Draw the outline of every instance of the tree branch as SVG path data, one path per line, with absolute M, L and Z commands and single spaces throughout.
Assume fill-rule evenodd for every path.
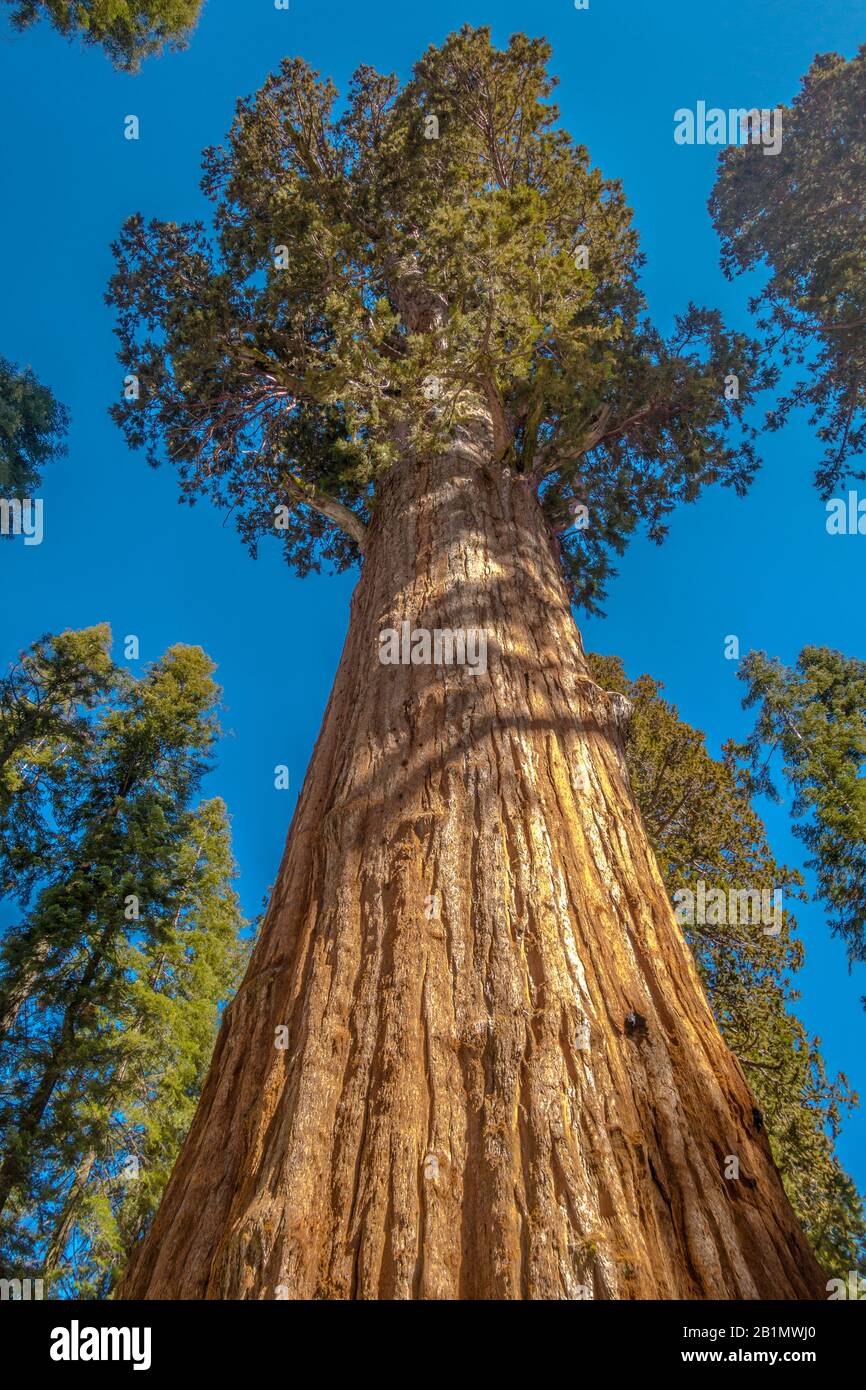
M 613 430 L 608 430 L 607 426 L 612 413 L 610 405 L 603 405 L 587 434 L 577 447 L 566 454 L 560 454 L 546 445 L 539 453 L 531 474 L 539 480 L 562 467 L 564 463 L 576 460 L 595 447 L 604 438 L 619 431 L 632 421 L 626 421 L 623 426 L 618 426 Z
M 363 554 L 366 546 L 367 527 L 358 515 L 350 508 L 284 470 L 280 475 L 280 479 L 298 501 L 323 515 L 341 530 L 354 540 Z

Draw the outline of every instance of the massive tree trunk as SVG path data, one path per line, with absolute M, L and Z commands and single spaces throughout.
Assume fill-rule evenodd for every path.
M 291 829 L 273 897 L 244 983 L 226 1014 L 202 1100 L 153 1227 L 134 1258 L 120 1294 L 129 1298 L 796 1298 L 819 1296 L 825 1283 L 786 1199 L 744 1075 L 720 1037 L 662 883 L 624 772 L 621 701 L 590 680 L 546 523 L 530 482 L 489 468 L 490 444 L 479 427 L 443 458 L 397 469 L 380 488 L 342 661 Z M 405 621 L 425 629 L 486 629 L 488 667 L 380 664 L 380 633 Z

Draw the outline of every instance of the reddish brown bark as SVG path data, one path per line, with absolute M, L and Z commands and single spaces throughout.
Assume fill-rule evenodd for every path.
M 820 1296 L 824 1281 L 787 1202 L 743 1074 L 719 1035 L 666 895 L 624 773 L 620 704 L 590 680 L 537 497 L 529 483 L 488 468 L 489 440 L 465 438 L 447 458 L 396 470 L 381 486 L 342 659 L 266 919 L 246 978 L 225 1019 L 199 1110 L 154 1224 L 121 1287 L 124 1298 L 795 1298 Z M 467 667 L 380 665 L 379 633 L 405 619 L 415 627 L 488 630 L 488 671 L 474 676 Z M 727 1156 L 739 1159 L 739 1180 L 724 1177 Z M 274 1046 L 278 1027 L 288 1029 L 287 1050 Z

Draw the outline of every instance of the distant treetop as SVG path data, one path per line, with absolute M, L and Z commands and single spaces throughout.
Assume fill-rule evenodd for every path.
M 64 437 L 68 424 L 67 410 L 56 401 L 50 389 L 40 384 L 29 366 L 21 369 L 0 356 L 0 496 L 21 498 L 31 495 L 40 482 L 42 467 L 65 451 Z
M 100 45 L 117 68 L 135 72 L 143 59 L 168 47 L 183 47 L 197 19 L 204 0 L 4 0 L 13 7 L 11 22 L 15 28 L 23 29 L 42 18 L 47 18 L 60 33 L 70 38 L 79 37 L 86 43 Z
M 866 223 L 864 212 L 866 178 L 866 45 L 849 61 L 834 53 L 816 56 L 790 106 L 781 106 L 782 141 L 778 154 L 769 158 L 757 143 L 730 147 L 723 152 L 709 208 L 722 241 L 722 265 L 728 277 L 758 268 L 771 273 L 752 303 L 768 336 L 768 349 L 778 354 L 784 364 L 805 368 L 800 380 L 777 402 L 767 419 L 771 429 L 781 428 L 793 410 L 805 407 L 825 450 L 816 472 L 816 484 L 825 498 L 848 480 L 866 480 L 862 455 L 866 452 Z

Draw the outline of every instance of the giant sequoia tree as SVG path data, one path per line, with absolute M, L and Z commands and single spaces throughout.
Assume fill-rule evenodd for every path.
M 545 44 L 519 36 L 496 52 L 486 31 L 464 30 L 424 56 L 407 86 L 362 67 L 338 116 L 334 89 L 295 59 L 240 105 L 226 147 L 206 153 L 204 187 L 216 204 L 215 229 L 129 220 L 120 239 L 110 297 L 118 312 L 124 372 L 139 379 L 140 396 L 115 410 L 131 444 L 174 462 L 188 501 L 205 492 L 232 509 L 250 543 L 275 530 L 295 570 L 364 558 L 344 652 L 253 960 L 225 1019 L 199 1109 L 153 1225 L 134 1257 L 122 1291 L 130 1297 L 555 1298 L 814 1296 L 824 1281 L 785 1196 L 750 1089 L 717 1030 L 663 885 L 625 774 L 622 740 L 627 701 L 592 680 L 568 600 L 596 603 L 614 554 L 641 523 L 661 539 L 668 511 L 714 481 L 744 489 L 756 464 L 740 416 L 759 385 L 751 343 L 725 331 L 717 313 L 689 306 L 668 341 L 648 321 L 637 281 L 641 258 L 623 196 L 556 124 Z M 486 663 L 425 662 L 426 632 L 486 633 Z M 417 630 L 410 661 L 382 664 L 381 633 Z M 727 373 L 740 376 L 739 401 L 724 400 Z M 740 1179 L 725 1178 L 728 1155 L 739 1158 Z

